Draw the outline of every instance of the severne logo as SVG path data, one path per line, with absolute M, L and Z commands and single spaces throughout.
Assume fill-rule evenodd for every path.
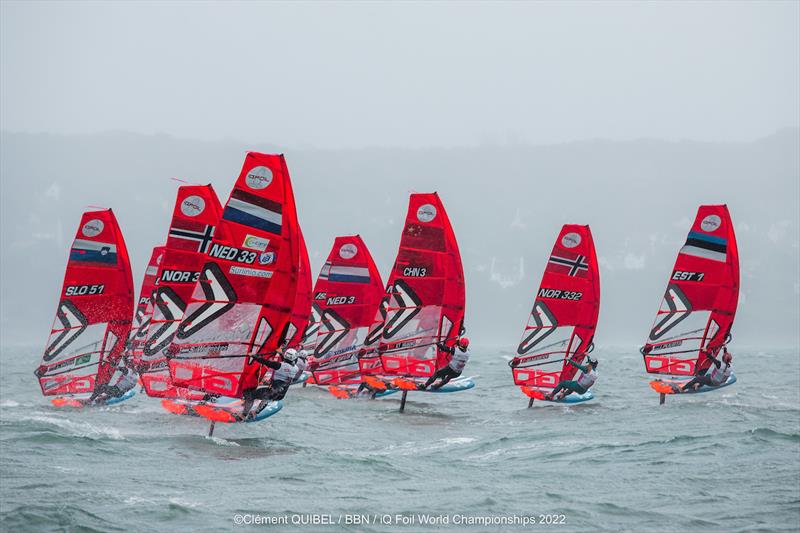
M 527 331 L 523 339 L 518 348 L 517 354 L 524 355 L 555 331 L 558 323 L 555 317 L 544 302 L 540 301 L 536 301 L 531 314 L 531 319 L 533 323 Z
M 62 300 L 59 305 L 56 316 L 63 329 L 59 334 L 47 348 L 43 357 L 44 361 L 51 361 L 69 345 L 77 339 L 86 328 L 88 324 L 88 320 L 78 309 L 74 304 L 68 300 Z
M 155 300 L 155 304 L 163 317 L 164 321 L 157 325 L 158 327 L 146 342 L 144 349 L 144 354 L 148 356 L 153 356 L 169 346 L 180 324 L 180 320 L 183 315 L 185 308 L 185 304 L 175 291 L 168 287 L 162 287 L 157 290 Z
M 659 339 L 683 320 L 688 317 L 692 310 L 691 304 L 678 285 L 674 284 L 670 284 L 667 289 L 662 305 L 662 309 L 666 309 L 667 313 L 659 320 L 658 319 L 650 334 L 650 340 L 655 341 Z
M 399 332 L 403 327 L 421 311 L 422 307 L 422 302 L 410 286 L 401 279 L 397 279 L 394 284 L 394 290 L 392 295 L 395 300 L 396 305 L 396 309 L 387 320 L 383 334 L 384 338 L 389 339 Z
M 320 331 L 319 335 L 323 337 L 319 340 L 315 350 L 315 356 L 319 357 L 323 356 L 331 350 L 343 337 L 347 335 L 350 329 L 350 324 L 333 310 L 327 309 L 322 314 Z
M 176 335 L 178 339 L 186 339 L 204 327 L 218 318 L 234 306 L 237 300 L 236 294 L 233 288 L 216 263 L 208 263 L 203 270 L 200 286 L 204 294 L 205 302 L 190 315 L 185 317 L 178 328 Z

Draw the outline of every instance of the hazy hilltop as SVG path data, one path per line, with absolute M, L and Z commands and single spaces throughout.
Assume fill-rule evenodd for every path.
M 173 177 L 197 183 L 213 183 L 224 204 L 247 150 L 285 153 L 291 173 L 300 217 L 316 274 L 337 234 L 361 233 L 385 278 L 393 262 L 410 191 L 439 191 L 455 228 L 468 281 L 468 328 L 473 341 L 512 344 L 518 341 L 555 236 L 563 223 L 591 224 L 601 264 L 602 303 L 597 343 L 641 343 L 651 324 L 678 249 L 683 242 L 698 205 L 705 203 L 727 203 L 734 218 L 741 258 L 742 286 L 739 313 L 733 333 L 738 344 L 753 346 L 797 345 L 800 304 L 798 229 L 800 225 L 800 130 L 789 129 L 750 143 L 667 142 L 658 140 L 574 142 L 547 146 L 503 145 L 440 149 L 364 148 L 337 151 L 231 141 L 211 142 L 123 133 L 84 135 L 21 134 L 3 131 L 0 139 L 1 245 L 0 331 L 4 341 L 44 341 L 53 317 L 69 248 L 81 212 L 91 205 L 112 207 L 119 218 L 133 262 L 135 284 L 139 284 L 151 248 L 165 240 L 176 187 Z

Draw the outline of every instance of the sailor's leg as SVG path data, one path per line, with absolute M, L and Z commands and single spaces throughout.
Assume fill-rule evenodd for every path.
M 441 381 L 436 385 L 431 388 L 436 391 L 449 382 L 455 376 L 459 375 L 449 367 L 445 367 L 442 371 L 443 375 L 441 377 Z
M 556 397 L 556 395 L 560 393 L 565 387 L 567 382 L 561 381 L 560 381 L 552 392 L 546 395 L 545 396 L 546 399 L 551 399 Z
M 242 417 L 246 417 L 249 413 L 256 398 L 257 389 L 246 389 L 243 394 L 243 398 L 244 400 L 242 410 Z

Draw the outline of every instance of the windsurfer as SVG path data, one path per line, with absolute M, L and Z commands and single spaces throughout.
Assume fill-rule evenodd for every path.
M 117 370 L 121 374 L 114 385 L 104 384 L 98 384 L 95 388 L 87 403 L 100 403 L 110 399 L 120 397 L 136 386 L 138 377 L 133 369 L 133 365 L 127 358 L 123 358 L 121 366 Z
M 559 382 L 554 390 L 550 393 L 545 395 L 545 400 L 560 400 L 572 393 L 582 394 L 586 393 L 595 382 L 597 378 L 597 374 L 596 369 L 599 361 L 590 359 L 587 355 L 587 365 L 581 365 L 570 359 L 566 361 L 580 371 L 581 373 L 577 380 L 563 380 Z
M 308 363 L 308 352 L 304 349 L 300 348 L 297 352 L 297 359 L 295 365 L 296 369 L 297 369 L 292 382 L 297 382 L 301 377 L 306 370 Z
M 239 420 L 244 420 L 260 412 L 270 402 L 280 400 L 284 398 L 296 373 L 296 363 L 298 355 L 295 349 L 290 348 L 284 351 L 281 361 L 270 360 L 257 356 L 253 356 L 254 360 L 274 370 L 271 384 L 267 386 L 254 388 L 245 390 L 243 394 L 244 404 Z M 262 400 L 254 414 L 250 412 L 255 400 Z
M 437 343 L 437 348 L 451 355 L 448 365 L 437 371 L 429 378 L 425 384 L 420 386 L 420 390 L 426 390 L 429 386 L 433 390 L 437 390 L 449 382 L 453 378 L 460 376 L 470 356 L 469 349 L 469 339 L 466 337 L 460 337 L 456 344 L 452 346 L 448 346 L 441 342 Z M 431 386 L 437 380 L 441 380 L 438 384 Z
M 696 375 L 693 379 L 681 387 L 681 391 L 697 390 L 702 386 L 716 387 L 721 385 L 727 381 L 730 376 L 733 355 L 728 352 L 726 347 L 723 346 L 723 355 L 720 361 L 710 352 L 705 352 L 708 359 L 712 362 L 713 366 L 707 367 L 705 371 L 701 374 Z

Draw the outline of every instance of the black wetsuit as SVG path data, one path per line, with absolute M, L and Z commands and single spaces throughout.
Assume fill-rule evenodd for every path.
M 432 387 L 433 390 L 437 390 L 446 384 L 452 379 L 461 375 L 461 372 L 454 370 L 449 364 L 434 373 L 426 382 L 422 387 L 423 390 L 429 387 L 437 380 L 442 380 L 436 386 Z M 441 350 L 451 355 L 452 356 L 455 352 L 455 346 L 451 347 L 448 347 L 442 343 L 437 343 L 437 347 Z

